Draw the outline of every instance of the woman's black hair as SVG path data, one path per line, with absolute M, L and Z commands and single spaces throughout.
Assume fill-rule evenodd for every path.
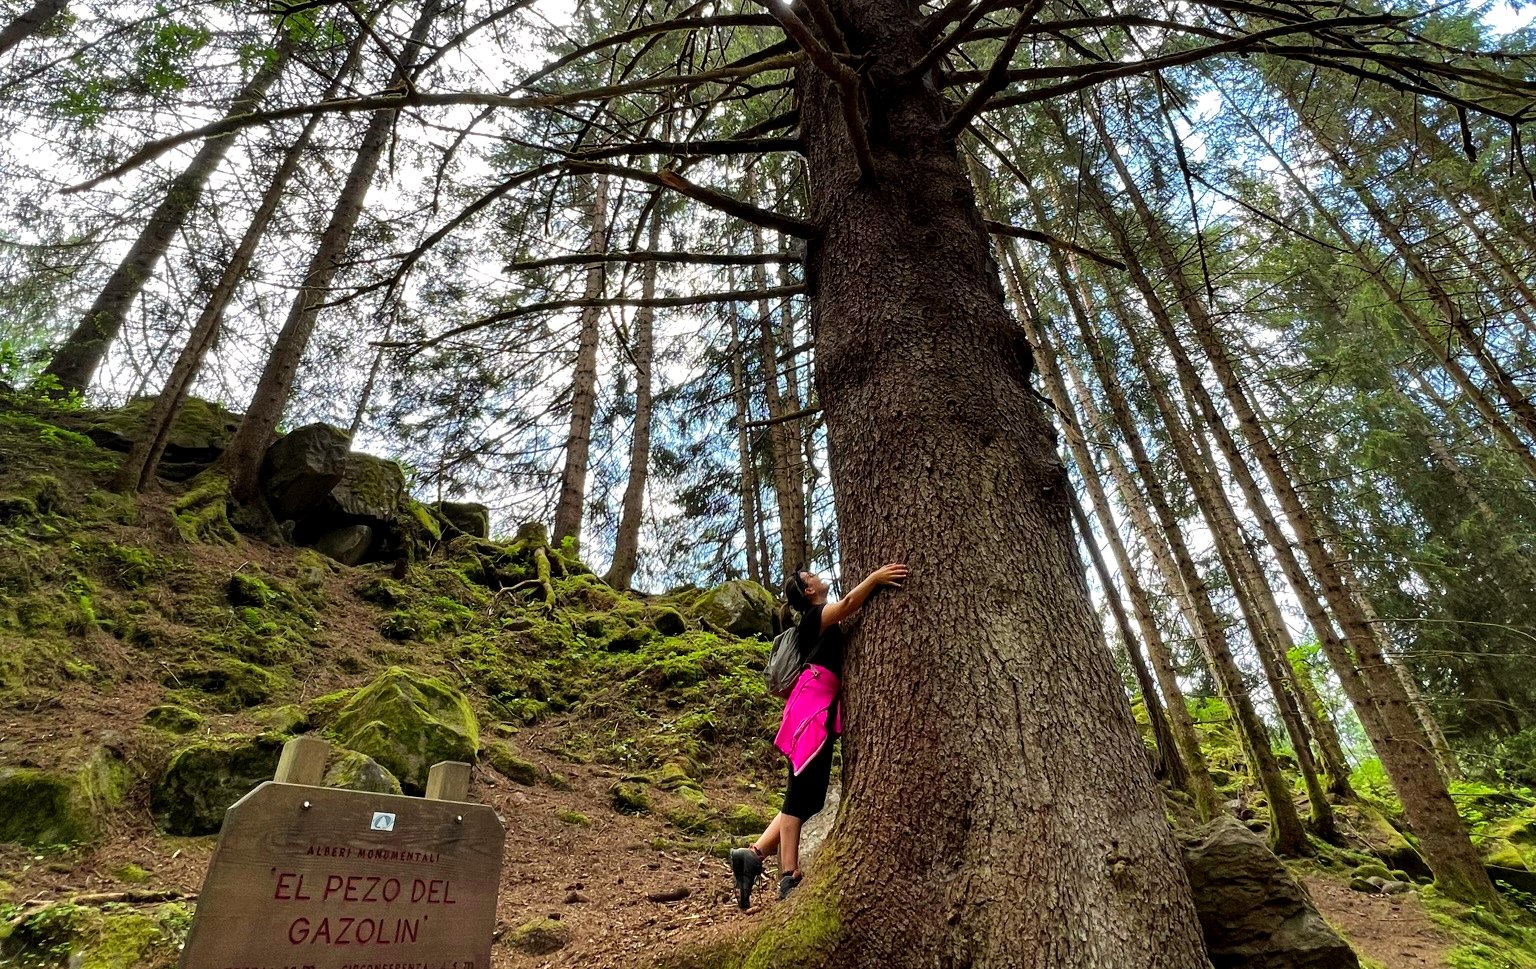
M 806 570 L 798 566 L 786 576 L 782 589 L 786 604 L 779 609 L 778 622 L 780 631 L 795 625 L 798 616 L 811 608 L 812 604 L 806 592 L 803 574 Z

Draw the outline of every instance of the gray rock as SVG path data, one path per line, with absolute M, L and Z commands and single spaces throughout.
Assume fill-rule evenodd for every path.
M 324 533 L 311 544 L 314 549 L 341 563 L 348 565 L 357 565 L 364 561 L 373 542 L 374 532 L 369 525 L 357 524 L 343 527 Z
M 218 833 L 226 809 L 263 781 L 271 780 L 281 753 L 282 739 L 271 736 L 233 736 L 207 740 L 182 749 L 174 755 L 165 773 L 152 787 L 151 810 L 162 830 L 169 834 L 191 836 Z
M 706 593 L 693 604 L 692 610 L 695 616 L 712 628 L 743 637 L 754 636 L 768 638 L 772 636 L 774 604 L 773 596 L 759 584 L 748 580 L 734 580 L 720 584 Z
M 1411 883 L 1393 880 L 1386 883 L 1382 888 L 1383 892 L 1389 895 L 1405 894 L 1412 891 L 1414 887 Z
M 322 781 L 322 786 L 373 793 L 399 795 L 403 793 L 399 780 L 389 771 L 372 758 L 354 751 L 340 750 L 335 753 Z
M 1262 839 L 1231 818 L 1222 817 L 1182 837 L 1184 861 L 1213 969 L 1359 969 L 1358 959 L 1346 943 L 1322 919 L 1305 890 L 1268 849 Z
M 464 534 L 483 539 L 488 539 L 490 535 L 490 524 L 489 509 L 484 504 L 467 502 L 441 501 L 436 506 L 438 511 L 451 527 L 450 538 L 453 533 Z
M 340 429 L 324 424 L 312 424 L 297 429 L 270 446 L 263 461 L 262 482 L 269 506 L 277 520 L 301 520 L 313 515 L 341 481 L 347 470 L 350 439 Z
M 351 453 L 346 456 L 345 469 L 341 480 L 333 488 L 317 513 L 322 516 L 340 515 L 347 520 L 368 519 L 382 524 L 390 521 L 399 509 L 405 488 L 404 473 L 397 462 L 365 454 Z

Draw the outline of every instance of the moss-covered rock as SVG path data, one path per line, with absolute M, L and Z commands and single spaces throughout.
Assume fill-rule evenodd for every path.
M 231 606 L 265 607 L 277 598 L 277 594 L 269 584 L 260 576 L 251 572 L 240 571 L 231 575 L 227 587 L 227 595 Z
M 98 828 L 87 799 L 82 798 L 76 778 L 69 775 L 27 768 L 0 768 L 0 841 L 39 846 L 87 841 L 95 836 Z
M 152 787 L 151 809 L 160 827 L 171 835 L 200 835 L 216 833 L 221 826 L 226 809 L 260 783 L 271 780 L 280 756 L 283 740 L 275 736 L 231 736 L 211 739 L 185 747 L 175 753 L 165 773 Z
M 740 836 L 759 834 L 768 827 L 768 821 L 762 812 L 746 804 L 737 804 L 729 808 L 725 813 L 723 819 L 726 830 L 729 834 Z
M 304 732 L 310 728 L 309 716 L 302 707 L 295 705 L 285 705 L 277 707 L 259 710 L 253 714 L 253 718 L 267 732 L 279 735 L 288 736 Z
M 375 793 L 401 795 L 403 791 L 399 780 L 389 771 L 372 758 L 355 751 L 339 750 L 333 752 L 331 761 L 322 780 L 322 786 Z
M 9 938 L 0 937 L 0 963 L 40 969 L 67 966 L 71 969 L 168 969 L 176 964 L 177 954 L 189 923 L 184 906 L 163 906 L 152 914 L 138 911 L 105 911 L 61 902 L 30 915 L 11 931 Z
M 562 922 L 548 918 L 538 918 L 520 925 L 509 934 L 507 941 L 512 947 L 531 955 L 546 955 L 557 951 L 569 944 L 572 937 L 571 929 Z
M 267 702 L 283 688 L 284 682 L 279 676 L 253 664 L 226 657 L 210 663 L 196 663 L 168 670 L 161 681 L 166 685 L 178 689 L 195 691 L 207 695 L 218 710 L 233 712 Z
M 742 637 L 755 636 L 765 638 L 772 636 L 774 603 L 773 596 L 763 586 L 748 580 L 733 580 L 718 585 L 698 599 L 692 606 L 693 615 L 711 628 Z
M 462 694 L 438 680 L 404 668 L 391 667 L 357 693 L 343 709 L 331 729 L 345 747 L 369 755 L 397 776 L 407 792 L 422 793 L 431 765 L 441 761 L 474 761 L 479 751 L 477 718 Z
M 692 803 L 668 808 L 663 815 L 666 821 L 685 833 L 697 835 L 706 833 L 711 829 L 712 824 L 707 814 Z
M 651 808 L 649 798 L 643 786 L 630 782 L 620 781 L 610 788 L 610 802 L 615 811 L 625 814 L 637 815 L 649 813 Z
M 654 608 L 647 613 L 648 619 L 651 625 L 656 631 L 665 636 L 675 636 L 680 635 L 687 631 L 687 622 L 683 615 L 675 608 L 663 606 Z
M 178 532 L 185 541 L 192 543 L 235 544 L 239 538 L 229 519 L 229 482 L 226 477 L 210 472 L 194 480 L 194 487 L 174 502 L 171 507 L 173 522 Z
M 170 704 L 154 706 L 144 714 L 143 722 L 148 726 L 174 734 L 186 734 L 200 730 L 205 721 L 202 716 L 181 706 Z
M 529 786 L 536 784 L 539 778 L 540 771 L 537 765 L 517 756 L 509 744 L 499 741 L 494 741 L 487 745 L 486 752 L 487 758 L 492 767 L 507 778 L 517 783 Z
M 478 503 L 443 501 L 437 504 L 436 509 L 450 526 L 448 530 L 449 538 L 459 533 L 482 539 L 488 539 L 490 535 L 490 520 L 488 507 Z

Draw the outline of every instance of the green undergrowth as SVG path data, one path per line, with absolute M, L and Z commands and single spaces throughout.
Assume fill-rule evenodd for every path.
M 1481 906 L 1467 906 L 1445 898 L 1429 887 L 1420 894 L 1434 922 L 1453 936 L 1458 945 L 1446 956 L 1450 969 L 1536 969 L 1536 915 L 1508 903 L 1502 912 L 1494 912 Z
M 46 969 L 66 965 L 74 969 L 167 969 L 175 965 L 191 923 L 191 910 L 185 904 L 171 903 L 143 910 L 120 904 L 108 904 L 99 908 L 63 903 L 45 908 L 13 923 L 4 906 L 0 906 L 0 963 L 24 969 Z

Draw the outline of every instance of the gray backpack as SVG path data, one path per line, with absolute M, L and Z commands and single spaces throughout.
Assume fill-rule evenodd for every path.
M 788 698 L 801 674 L 819 649 L 820 641 L 810 656 L 802 658 L 800 654 L 797 627 L 792 625 L 773 639 L 772 648 L 764 672 L 767 688 L 772 695 Z

